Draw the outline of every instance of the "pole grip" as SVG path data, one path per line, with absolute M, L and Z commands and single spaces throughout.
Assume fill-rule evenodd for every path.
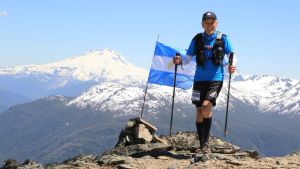
M 176 63 L 175 68 L 175 74 L 177 72 L 178 66 Z M 177 52 L 176 55 L 177 56 L 181 57 L 180 53 Z

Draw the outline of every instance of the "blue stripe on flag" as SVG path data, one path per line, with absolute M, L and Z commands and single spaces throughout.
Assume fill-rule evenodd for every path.
M 173 87 L 174 83 L 174 73 L 167 72 L 155 70 L 151 69 L 149 74 L 148 81 L 150 83 L 162 85 L 169 86 Z M 188 75 L 180 74 L 177 73 L 176 82 L 176 87 L 178 87 L 184 89 L 188 89 L 192 87 L 193 83 L 193 77 Z
M 159 42 L 156 42 L 156 46 L 155 50 L 154 55 L 168 57 L 172 58 L 175 57 L 176 53 L 180 53 L 181 55 L 185 55 L 186 51 L 184 50 L 172 48 L 163 44 Z

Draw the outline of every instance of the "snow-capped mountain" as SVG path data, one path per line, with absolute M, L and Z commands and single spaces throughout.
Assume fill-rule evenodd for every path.
M 48 81 L 51 75 L 56 75 L 67 80 L 68 79 L 74 79 L 84 81 L 93 80 L 97 81 L 105 78 L 105 80 L 113 80 L 120 79 L 126 77 L 134 77 L 134 75 L 139 75 L 134 78 L 147 74 L 145 70 L 134 66 L 125 60 L 119 53 L 109 49 L 105 49 L 100 51 L 92 51 L 82 55 L 75 57 L 68 58 L 58 62 L 42 65 L 13 66 L 12 67 L 0 68 L 0 75 L 16 75 L 20 76 L 29 75 L 34 75 L 39 76 L 44 78 L 43 81 Z M 65 84 L 61 83 L 58 87 Z
M 21 94 L 34 99 L 54 94 L 60 94 L 74 97 L 89 88 L 97 82 L 110 81 L 120 81 L 124 80 L 133 82 L 134 81 L 142 81 L 147 76 L 147 71 L 141 68 L 136 67 L 126 61 L 119 53 L 109 49 L 105 49 L 100 51 L 92 51 L 82 55 L 65 59 L 61 61 L 53 63 L 42 65 L 12 66 L 13 67 L 0 68 L 0 81 L 1 85 L 0 89 Z
M 105 49 L 100 51 L 92 51 L 82 55 L 75 57 L 68 58 L 58 62 L 42 65 L 15 66 L 4 68 L 0 68 L 0 79 L 1 85 L 0 89 L 31 96 L 30 93 L 37 93 L 36 97 L 44 97 L 52 94 L 65 95 L 75 97 L 67 105 L 77 105 L 80 107 L 90 106 L 97 110 L 120 110 L 126 114 L 135 112 L 141 107 L 148 71 L 142 68 L 137 67 L 131 64 L 119 53 L 109 49 Z M 300 80 L 280 78 L 267 75 L 242 75 L 238 73 L 233 76 L 231 95 L 233 100 L 236 99 L 246 104 L 254 106 L 264 113 L 270 112 L 274 113 L 294 115 L 300 115 Z M 153 85 L 149 85 L 148 95 L 146 103 L 146 106 L 153 107 L 152 113 L 159 113 L 155 109 L 155 105 L 164 104 L 162 100 L 170 100 L 172 95 L 172 88 L 163 86 Z M 177 89 L 176 98 L 176 102 L 191 104 L 190 100 L 191 90 L 183 90 Z M 219 106 L 216 108 L 221 109 L 225 106 L 227 92 L 227 81 L 224 82 L 223 89 L 218 100 Z
M 98 153 L 113 145 L 122 124 L 132 117 L 140 115 L 148 71 L 130 64 L 119 53 L 107 49 L 100 51 L 96 51 L 50 64 L 42 65 L 19 66 L 0 69 L 0 90 L 40 99 L 13 106 L 0 113 L 0 134 L 5 136 L 0 141 L 0 161 L 6 157 L 15 156 L 21 159 L 29 156 L 47 162 L 65 157 L 70 157 L 80 153 Z M 236 73 L 233 77 L 231 92 L 229 127 L 230 136 L 227 140 L 244 148 L 254 148 L 267 155 L 283 155 L 299 148 L 300 144 L 299 128 L 300 110 L 300 81 L 264 75 L 256 76 L 243 75 Z M 158 127 L 162 134 L 168 133 L 172 98 L 172 87 L 149 84 L 143 117 Z M 176 89 L 174 119 L 174 130 L 195 130 L 195 110 L 190 100 L 192 90 Z M 223 131 L 228 82 L 226 80 L 214 111 L 212 131 L 214 135 L 223 137 Z M 48 96 L 53 94 L 59 96 Z
M 294 115 L 300 116 L 300 81 L 298 80 L 284 79 L 273 76 L 268 76 L 264 75 L 260 76 L 251 76 L 236 74 L 238 75 L 233 76 L 233 80 L 231 84 L 231 100 L 238 100 L 248 105 L 258 108 L 261 113 L 275 113 L 289 115 L 293 116 Z M 98 110 L 118 110 L 125 114 L 138 112 L 140 110 L 144 94 L 145 86 L 141 83 L 131 84 L 121 83 L 106 82 L 94 86 L 69 102 L 69 105 L 76 105 L 80 107 L 90 106 Z M 158 113 L 155 107 L 159 107 L 158 104 L 166 105 L 165 100 L 170 101 L 172 97 L 172 87 L 161 86 L 150 84 L 147 94 L 146 106 L 148 106 L 148 110 L 154 114 Z M 192 90 L 191 89 L 187 90 L 176 89 L 176 97 L 175 99 L 176 103 L 181 103 L 190 104 L 192 107 L 190 98 Z M 223 88 L 217 101 L 218 104 L 217 109 L 223 109 L 226 105 L 228 81 L 224 82 Z
M 281 78 L 277 77 L 268 75 L 254 76 L 237 75 L 234 79 L 232 85 L 232 95 L 237 99 L 245 103 L 255 106 L 259 108 L 261 112 L 276 112 L 280 114 L 291 115 L 300 115 L 300 80 Z

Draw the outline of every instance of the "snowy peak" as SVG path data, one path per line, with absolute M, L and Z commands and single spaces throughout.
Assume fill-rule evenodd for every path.
M 56 63 L 52 63 L 55 65 L 74 66 L 81 66 L 88 67 L 99 66 L 99 63 L 114 64 L 119 64 L 132 65 L 128 62 L 127 62 L 125 58 L 119 53 L 110 49 L 107 48 L 103 50 L 99 50 L 91 51 L 87 53 L 80 56 L 73 57 L 69 58 L 66 59 Z
M 147 72 L 146 70 L 134 66 L 128 62 L 126 60 L 122 55 L 117 52 L 110 49 L 106 49 L 99 51 L 91 51 L 85 54 L 79 56 L 73 57 L 68 58 L 61 61 L 43 65 L 38 65 L 16 66 L 4 68 L 0 68 L 0 75 L 25 75 L 44 76 L 41 78 L 46 79 L 50 76 L 60 77 L 66 79 L 74 79 L 84 81 L 93 80 L 97 81 L 102 80 L 114 80 L 126 78 L 142 79 L 146 78 Z
M 235 75 L 231 84 L 232 86 L 231 95 L 238 100 L 248 104 L 256 107 L 262 112 L 276 112 L 280 114 L 290 115 L 300 115 L 300 81 L 295 79 L 290 79 L 267 75 L 255 75 L 251 76 L 247 75 Z M 220 97 L 218 100 L 224 105 L 226 100 L 228 83 L 226 81 Z
M 281 78 L 275 76 L 261 75 L 257 75 L 251 76 L 247 75 L 235 74 L 231 85 L 231 100 L 245 103 L 245 104 L 253 107 L 263 113 L 274 113 L 294 116 L 295 115 L 300 116 L 300 81 L 296 80 Z M 80 95 L 70 102 L 69 105 L 76 105 L 80 107 L 90 106 L 98 110 L 114 110 L 118 109 L 120 113 L 127 109 L 129 111 L 123 114 L 126 114 L 134 112 L 139 112 L 142 103 L 145 86 L 137 84 L 133 85 L 132 84 L 110 83 L 103 83 L 96 85 Z M 167 100 L 172 99 L 172 87 L 153 85 L 152 84 L 148 86 L 147 109 L 153 114 L 157 114 L 159 106 L 168 104 Z M 192 91 L 191 89 L 186 90 L 176 89 L 176 103 L 188 105 L 192 107 L 190 99 Z M 223 109 L 226 107 L 228 82 L 226 77 L 222 90 L 218 99 L 218 105 L 217 109 Z

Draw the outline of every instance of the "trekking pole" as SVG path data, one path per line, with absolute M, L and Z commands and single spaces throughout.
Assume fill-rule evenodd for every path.
M 230 94 L 231 78 L 231 73 L 229 73 L 229 79 L 228 88 L 227 103 L 226 111 L 225 124 L 224 133 L 224 137 L 226 137 L 227 133 L 228 135 L 227 130 L 228 112 L 229 106 Z M 233 62 L 234 53 L 232 53 L 234 52 L 230 53 L 229 60 L 229 65 L 231 66 Z
M 175 91 L 176 83 L 177 69 L 178 66 L 179 65 L 175 64 L 175 68 L 174 81 L 173 92 L 172 101 L 172 105 L 171 116 L 170 125 L 169 136 L 173 135 L 172 134 L 172 127 L 173 117 L 174 105 Z M 180 56 L 180 54 L 178 53 L 176 53 L 176 56 Z

